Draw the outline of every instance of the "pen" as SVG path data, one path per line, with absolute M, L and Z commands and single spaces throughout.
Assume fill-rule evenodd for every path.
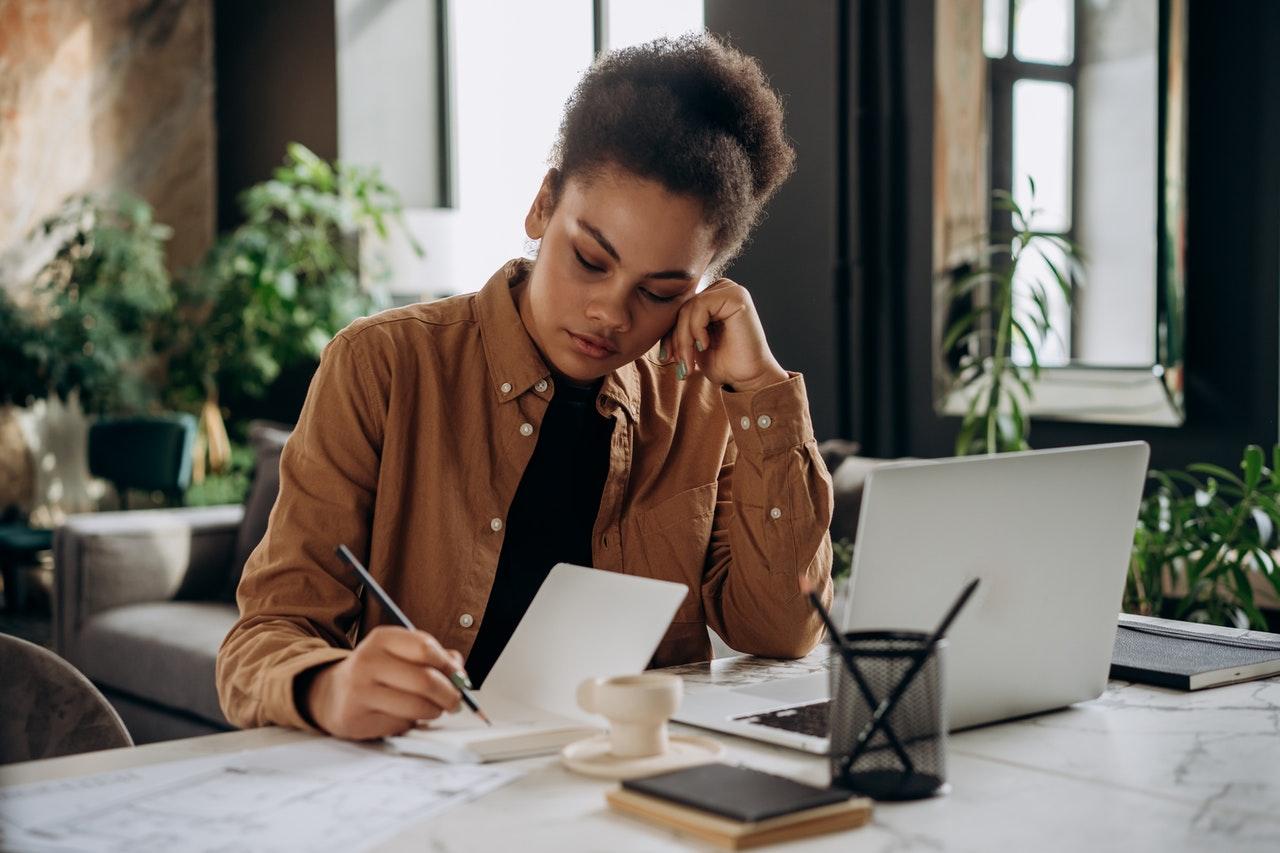
M 880 704 L 871 687 L 856 664 L 854 653 L 845 640 L 842 631 L 837 627 L 811 582 L 802 579 L 801 586 L 827 629 L 831 643 L 840 655 L 848 672 L 872 709 Z M 915 773 L 915 767 L 913 762 L 893 728 L 886 720 L 881 727 L 895 753 L 903 764 L 904 769 L 907 774 Z
M 882 728 L 884 719 L 895 707 L 924 665 L 951 625 L 980 583 L 980 578 L 974 578 L 961 592 L 932 634 L 928 636 L 922 648 L 892 690 L 875 709 L 873 715 L 856 739 L 853 750 L 843 757 L 843 772 L 847 772 L 849 767 L 857 760 L 867 747 L 876 730 Z
M 410 630 L 416 630 L 415 627 L 382 587 L 344 544 L 340 544 L 336 549 L 338 556 L 358 573 L 367 587 L 404 627 Z M 492 722 L 483 712 L 468 691 L 469 682 L 463 673 L 454 671 L 448 678 L 459 692 L 464 704 L 488 725 L 492 726 Z

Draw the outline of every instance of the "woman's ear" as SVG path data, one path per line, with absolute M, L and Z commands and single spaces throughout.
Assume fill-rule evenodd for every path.
M 555 188 L 559 178 L 558 170 L 550 168 L 544 177 L 525 220 L 526 235 L 532 240 L 540 240 L 545 233 L 554 209 L 555 197 Z

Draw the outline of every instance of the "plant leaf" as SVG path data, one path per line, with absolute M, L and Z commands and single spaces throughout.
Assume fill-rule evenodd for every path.
M 1037 350 L 1038 344 L 1033 340 L 1019 321 L 1015 318 L 1011 318 L 1012 327 L 1022 338 L 1027 348 L 1031 362 L 1032 376 L 1038 379 L 1040 374 L 1040 365 Z
M 1194 463 L 1187 466 L 1188 471 L 1214 476 L 1232 483 L 1241 488 L 1245 488 L 1245 483 L 1238 477 L 1232 473 L 1221 467 L 1210 463 Z
M 1264 462 L 1263 452 L 1259 445 L 1252 445 L 1247 446 L 1241 466 L 1245 472 L 1245 485 L 1246 491 L 1253 491 L 1258 485 L 1261 480 L 1262 470 Z

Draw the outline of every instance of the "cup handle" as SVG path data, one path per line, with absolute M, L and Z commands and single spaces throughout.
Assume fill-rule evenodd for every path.
M 584 710 L 591 714 L 599 713 L 596 706 L 596 690 L 600 679 L 596 678 L 589 678 L 580 683 L 577 689 L 576 694 L 578 705 Z

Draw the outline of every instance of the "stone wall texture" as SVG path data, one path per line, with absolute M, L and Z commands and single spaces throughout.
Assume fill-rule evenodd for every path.
M 211 0 L 0 0 L 0 281 L 17 282 L 19 270 L 30 268 L 39 250 L 27 242 L 27 235 L 70 194 L 125 188 L 152 203 L 158 220 L 174 228 L 168 251 L 169 267 L 175 271 L 195 263 L 213 241 L 215 227 L 215 147 Z

